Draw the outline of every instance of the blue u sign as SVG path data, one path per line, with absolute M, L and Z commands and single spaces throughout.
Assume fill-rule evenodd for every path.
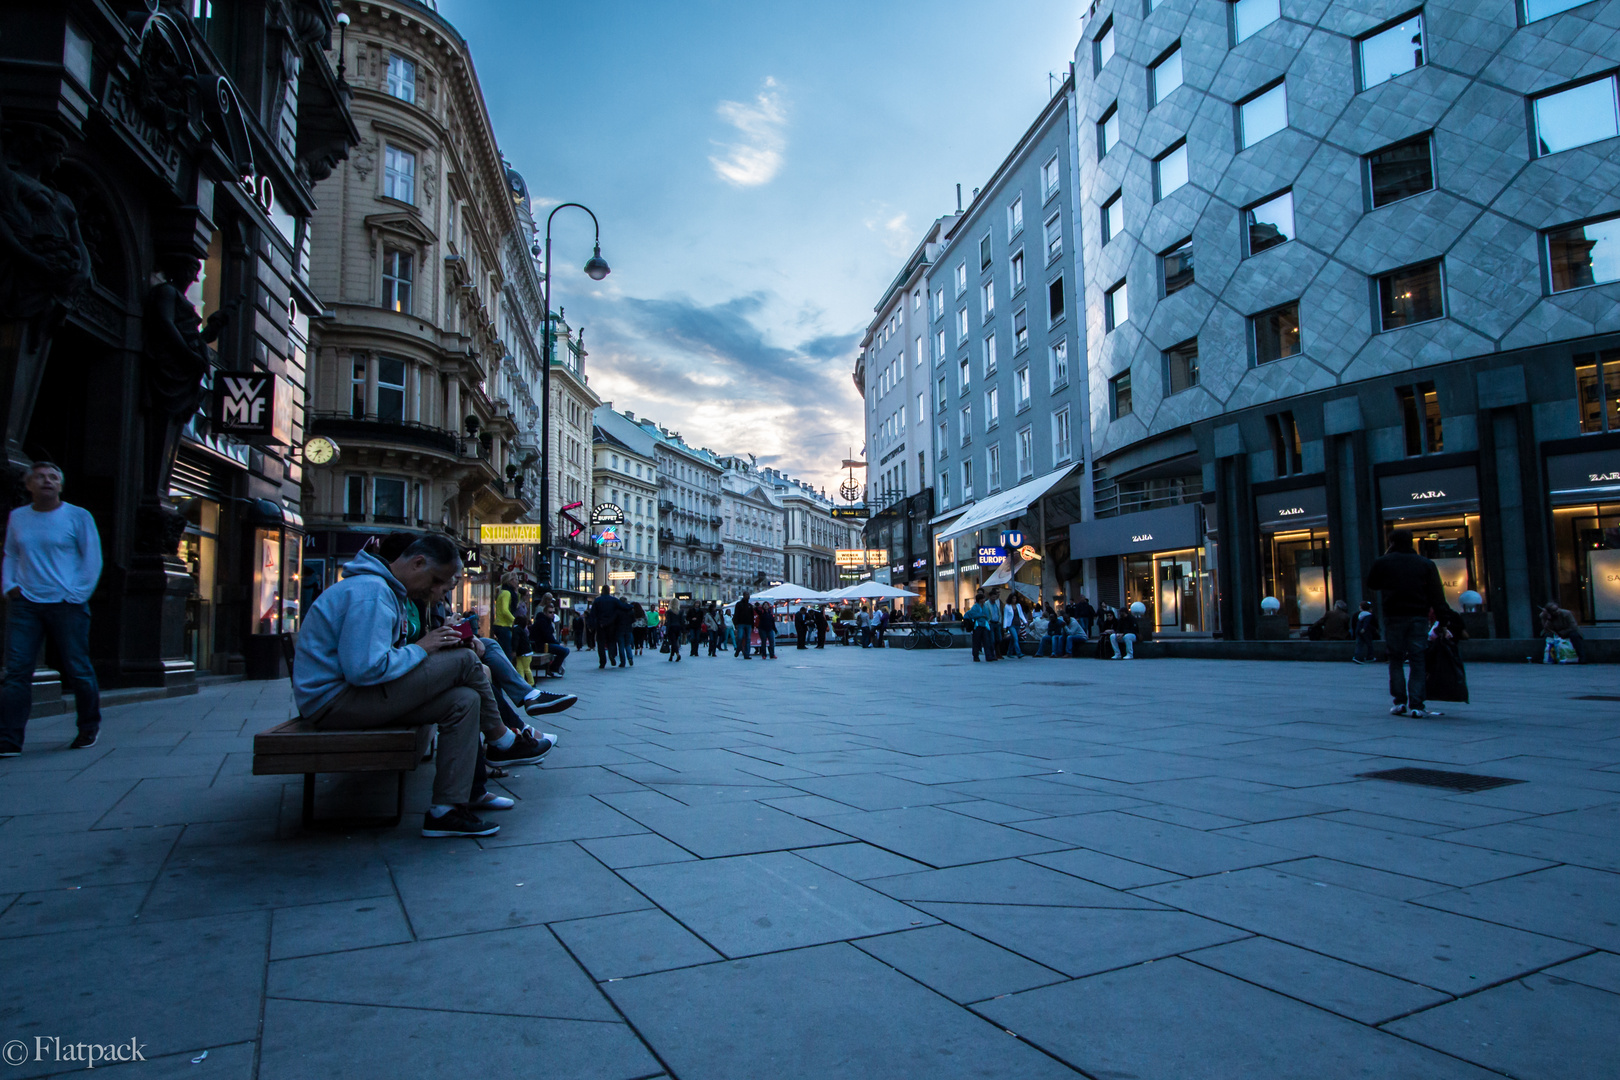
M 1010 530 L 1000 533 L 1000 546 L 1004 548 L 1013 549 L 1024 547 L 1025 539 L 1023 532 Z

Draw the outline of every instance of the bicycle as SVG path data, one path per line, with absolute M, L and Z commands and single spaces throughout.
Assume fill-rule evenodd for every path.
M 927 625 L 918 625 L 913 627 L 903 640 L 903 647 L 909 650 L 927 647 L 942 649 L 950 648 L 953 643 L 953 635 L 947 630 Z

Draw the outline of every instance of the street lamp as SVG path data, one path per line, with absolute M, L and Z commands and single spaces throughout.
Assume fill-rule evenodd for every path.
M 600 225 L 593 211 L 582 204 L 570 202 L 557 205 L 547 217 L 544 250 L 544 315 L 542 381 L 542 409 L 540 443 L 540 499 L 541 509 L 540 536 L 541 558 L 536 570 L 541 583 L 549 586 L 551 578 L 550 545 L 552 524 L 550 501 L 550 379 L 554 340 L 551 298 L 552 273 L 551 262 L 551 225 L 556 213 L 567 207 L 578 207 L 590 216 L 596 232 L 593 255 L 582 268 L 591 280 L 600 281 L 609 274 L 610 268 L 600 253 Z

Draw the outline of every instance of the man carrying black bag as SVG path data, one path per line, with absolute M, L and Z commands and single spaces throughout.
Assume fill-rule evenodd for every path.
M 1465 673 L 1458 647 L 1458 635 L 1466 637 L 1460 619 L 1452 613 L 1447 613 L 1450 617 L 1442 616 L 1432 629 L 1426 654 L 1427 697 L 1432 700 L 1467 703 L 1469 699 Z M 1441 715 L 1430 709 L 1426 715 Z
M 1434 618 L 1443 623 L 1459 620 L 1445 598 L 1437 567 L 1431 560 L 1415 552 L 1409 532 L 1398 530 L 1392 532 L 1388 551 L 1371 565 L 1366 583 L 1368 589 L 1381 591 L 1385 641 L 1388 652 L 1390 692 L 1393 700 L 1390 715 L 1420 718 L 1443 715 L 1437 711 L 1425 709 L 1429 631 Z M 1410 678 L 1406 673 L 1405 666 L 1410 665 Z

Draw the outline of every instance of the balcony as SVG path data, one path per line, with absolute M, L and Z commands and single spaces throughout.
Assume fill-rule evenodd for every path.
M 688 533 L 682 543 L 689 548 L 700 548 L 705 546 L 698 538 L 695 534 Z
M 347 442 L 378 442 L 418 447 L 450 455 L 458 454 L 459 440 L 454 433 L 434 426 L 412 421 L 383 420 L 373 417 L 361 418 L 342 413 L 317 413 L 311 419 L 309 434 L 328 436 L 341 445 Z
M 722 555 L 724 550 L 723 544 L 718 542 L 712 542 L 703 546 L 703 549 L 714 555 Z
M 724 524 L 724 518 L 718 515 L 711 515 L 708 520 L 710 525 L 717 528 Z
M 660 500 L 658 503 L 658 510 L 660 514 L 668 514 L 673 512 L 675 508 L 674 502 L 668 500 Z
M 661 544 L 675 544 L 677 541 L 675 533 L 671 530 L 661 528 L 658 532 L 658 539 Z

